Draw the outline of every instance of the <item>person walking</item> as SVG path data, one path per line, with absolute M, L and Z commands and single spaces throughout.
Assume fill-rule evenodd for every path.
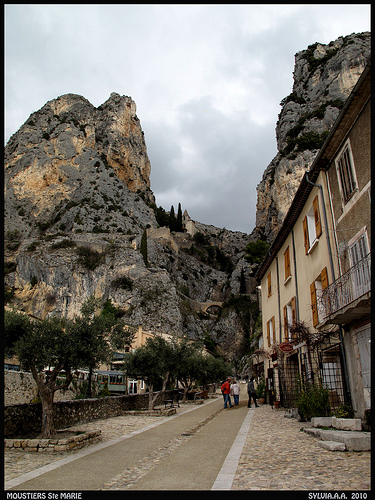
M 230 396 L 230 391 L 231 387 L 230 386 L 231 379 L 229 376 L 226 381 L 221 387 L 221 390 L 224 396 L 224 409 L 228 408 L 227 404 L 228 406 L 228 403 L 231 408 L 232 406 Z
M 251 408 L 251 398 L 253 398 L 255 405 L 255 407 L 259 407 L 258 406 L 256 399 L 256 394 L 254 384 L 254 378 L 253 375 L 247 385 L 248 399 L 248 408 Z
M 238 384 L 236 380 L 234 380 L 232 385 L 231 386 L 231 394 L 233 395 L 234 401 L 234 405 L 239 405 L 240 386 Z

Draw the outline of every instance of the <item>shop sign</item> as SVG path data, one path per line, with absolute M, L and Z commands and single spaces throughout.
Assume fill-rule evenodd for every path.
M 293 345 L 289 342 L 284 342 L 279 345 L 279 349 L 284 352 L 288 353 L 293 351 L 294 349 Z

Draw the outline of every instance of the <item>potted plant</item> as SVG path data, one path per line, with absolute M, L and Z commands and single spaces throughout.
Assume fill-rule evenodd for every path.
M 258 384 L 256 391 L 257 397 L 259 401 L 260 404 L 264 404 L 265 402 L 265 393 L 266 385 L 264 380 L 262 378 Z

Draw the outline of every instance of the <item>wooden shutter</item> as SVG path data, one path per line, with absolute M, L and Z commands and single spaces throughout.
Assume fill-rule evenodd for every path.
M 276 342 L 275 324 L 275 318 L 273 315 L 272 320 L 272 328 L 273 342 Z
M 322 288 L 323 290 L 328 287 L 328 276 L 327 269 L 326 267 L 322 270 L 321 275 Z
M 296 297 L 293 297 L 291 301 L 292 315 L 292 321 L 294 327 L 296 324 L 297 319 L 296 302 Z M 295 333 L 293 337 L 295 337 L 296 334 Z
M 268 346 L 270 346 L 271 345 L 270 340 L 270 321 L 268 321 L 267 324 L 267 338 Z
M 309 236 L 308 227 L 307 216 L 305 216 L 305 218 L 303 220 L 303 230 L 304 240 L 305 254 L 307 255 L 310 247 Z
M 269 273 L 267 278 L 268 286 L 268 297 L 272 296 L 271 295 L 271 273 Z
M 284 306 L 284 337 L 285 341 L 287 341 L 289 336 L 288 327 L 288 319 L 287 310 L 287 306 Z
M 319 238 L 322 233 L 321 221 L 320 214 L 319 205 L 318 196 L 316 196 L 313 201 L 313 207 L 315 223 L 316 237 L 317 238 Z
M 291 274 L 290 265 L 290 261 L 289 246 L 284 253 L 284 258 L 285 276 L 285 281 Z
M 310 286 L 311 302 L 313 321 L 313 325 L 314 327 L 318 325 L 319 321 L 318 316 L 318 312 L 316 296 L 316 291 L 315 282 L 313 282 Z

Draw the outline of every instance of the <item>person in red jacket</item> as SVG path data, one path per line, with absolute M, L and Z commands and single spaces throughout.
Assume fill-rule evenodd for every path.
M 228 403 L 230 407 L 234 406 L 231 404 L 230 393 L 230 385 L 231 379 L 229 376 L 226 381 L 226 382 L 223 383 L 221 387 L 221 391 L 223 392 L 224 398 L 224 408 L 225 410 L 228 406 L 227 405 Z

